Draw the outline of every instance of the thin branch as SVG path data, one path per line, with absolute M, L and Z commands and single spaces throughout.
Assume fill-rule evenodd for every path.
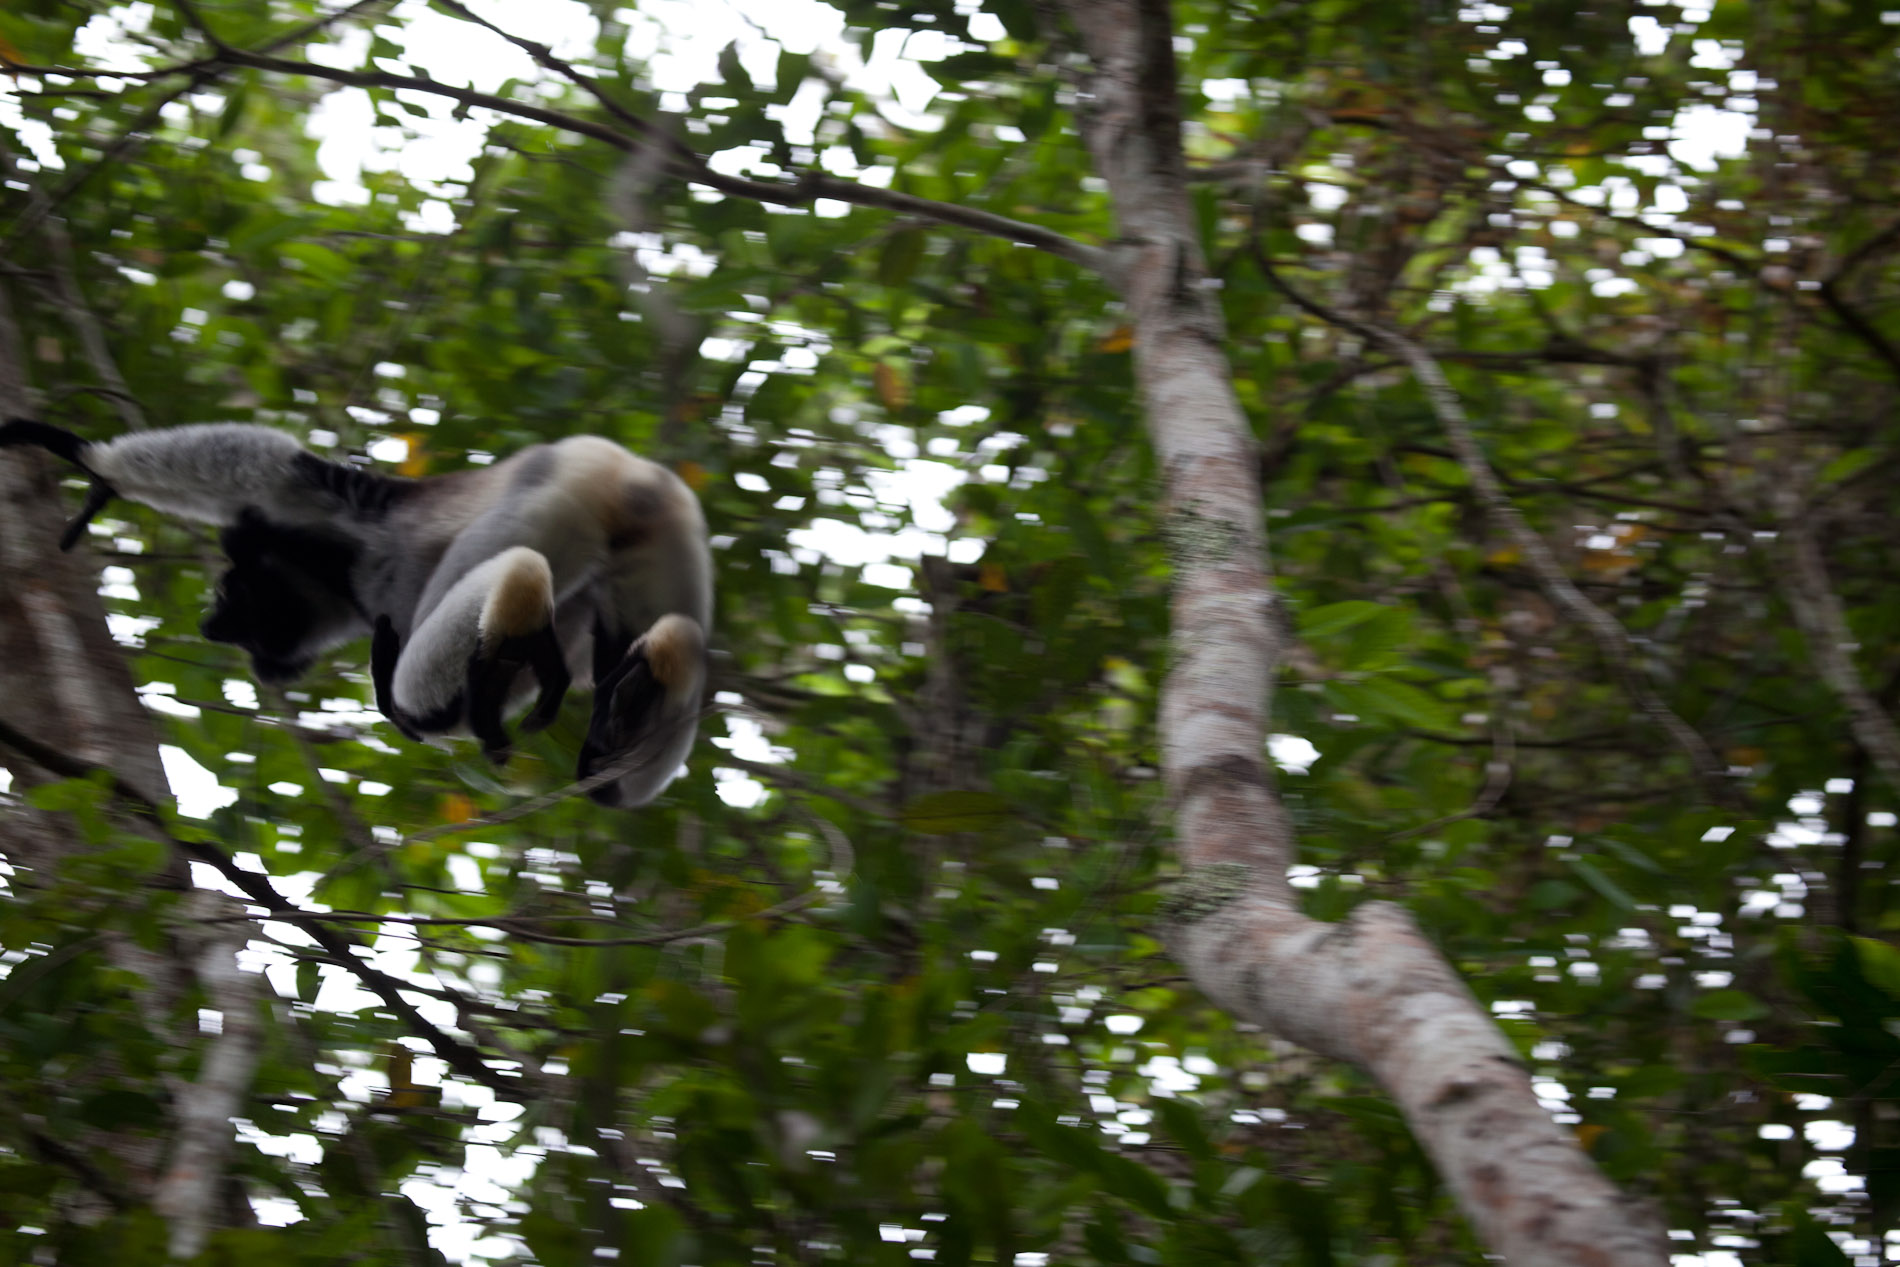
M 1870 349 L 1900 378 L 1900 349 L 1840 293 L 1838 282 L 1869 256 L 1900 236 L 1900 221 L 1896 221 L 1851 252 L 1833 272 L 1819 282 L 1818 292 L 1822 301 L 1846 329 Z M 1525 187 L 1540 191 L 1602 219 L 1655 236 L 1669 237 L 1688 247 L 1719 258 L 1752 279 L 1761 279 L 1761 264 L 1735 251 L 1666 225 L 1652 224 L 1637 217 L 1623 216 L 1583 202 L 1555 187 L 1533 183 Z
M 1774 501 L 1791 566 L 1781 570 L 1782 589 L 1813 655 L 1819 674 L 1845 705 L 1853 738 L 1892 790 L 1900 791 L 1900 731 L 1864 683 L 1851 655 L 1857 644 L 1847 623 L 1844 607 L 1829 578 L 1825 559 L 1809 519 L 1790 483 L 1784 483 Z
M 1666 224 L 1652 224 L 1639 217 L 1621 215 L 1607 210 L 1601 206 L 1585 202 L 1556 187 L 1537 183 L 1528 183 L 1523 187 L 1544 193 L 1570 206 L 1607 221 L 1640 231 L 1646 236 L 1671 238 L 1690 248 L 1706 253 L 1722 260 L 1752 279 L 1759 276 L 1760 264 L 1737 251 L 1715 244 Z
M 1824 281 L 1824 285 L 1841 282 L 1875 253 L 1900 240 L 1900 219 L 1897 219 L 1848 252 Z
M 635 114 L 612 97 L 591 77 L 584 74 L 571 63 L 555 55 L 547 45 L 515 35 L 475 13 L 457 0 L 435 0 L 438 4 L 466 20 L 472 22 L 497 35 L 524 51 L 539 64 L 559 74 L 592 96 L 607 112 L 634 132 L 650 141 L 665 145 L 670 152 L 691 162 L 699 162 L 698 156 L 666 130 Z
M 224 67 L 238 66 L 356 86 L 423 92 L 589 137 L 625 152 L 633 152 L 645 139 L 665 134 L 607 97 L 588 77 L 538 44 L 511 35 L 450 0 L 447 6 L 510 40 L 593 95 L 629 132 L 625 132 L 578 116 L 424 78 L 376 70 L 349 70 L 271 56 L 271 52 L 305 38 L 319 28 L 380 0 L 360 0 L 357 4 L 253 51 L 231 48 L 197 22 L 216 49 L 215 56 L 139 74 L 148 79 L 187 74 L 189 80 L 144 110 L 99 161 L 68 180 L 49 201 L 56 206 L 101 167 L 120 156 L 157 119 L 162 108 L 217 77 Z M 804 171 L 792 182 L 759 181 L 713 171 L 703 158 L 672 138 L 668 138 L 668 174 L 727 194 L 782 206 L 807 206 L 822 198 L 898 212 L 1032 246 L 1098 272 L 1107 272 L 1109 253 L 1045 227 L 976 209 L 867 185 L 815 170 Z M 0 66 L 22 73 L 86 76 L 104 73 L 27 65 L 0 54 Z M 0 253 L 38 222 L 39 215 L 29 208 L 0 240 Z
M 1846 329 L 1864 344 L 1892 370 L 1896 378 L 1900 378 L 1900 349 L 1842 294 L 1833 276 L 1820 281 L 1818 291 L 1824 305 L 1830 310 Z
M 0 744 L 12 748 L 46 770 L 66 778 L 85 778 L 104 773 L 112 794 L 126 805 L 146 831 L 193 859 L 208 864 L 249 899 L 275 914 L 295 916 L 299 909 L 277 892 L 266 876 L 240 868 L 229 854 L 212 842 L 179 837 L 166 826 L 160 805 L 112 771 L 58 751 L 0 720 Z M 353 934 L 316 924 L 307 931 L 333 962 L 349 971 L 382 1000 L 413 1033 L 427 1040 L 435 1051 L 454 1071 L 512 1098 L 521 1092 L 516 1082 L 488 1066 L 480 1054 L 428 1021 L 402 994 L 405 984 L 358 958 L 357 951 L 369 949 Z
M 769 920 L 813 905 L 832 894 L 824 888 L 815 888 L 747 915 L 681 929 L 623 937 L 597 938 L 573 937 L 536 931 L 532 926 L 540 917 L 547 922 L 614 922 L 602 917 L 580 916 L 517 916 L 456 918 L 394 915 L 357 911 L 296 911 L 221 917 L 219 921 L 282 922 L 300 925 L 373 923 L 422 927 L 436 926 L 489 927 L 508 933 L 511 938 L 541 944 L 583 948 L 661 945 L 727 931 L 744 923 Z
M 17 76 L 112 79 L 118 80 L 149 81 L 191 73 L 204 67 L 207 63 L 199 61 L 180 63 L 153 69 L 131 70 L 101 69 L 25 63 L 0 50 L 0 69 Z
M 180 75 L 190 76 L 185 83 L 150 103 L 93 162 L 73 173 L 46 198 L 42 206 L 29 206 L 0 237 L 0 258 L 9 255 L 10 248 L 96 175 L 140 144 L 167 106 L 216 79 L 225 63 L 218 59 L 194 61 L 142 72 L 96 71 L 58 67 L 40 67 L 18 62 L 0 51 L 0 68 L 20 74 L 155 80 Z M 263 51 L 270 52 L 297 44 L 375 4 L 389 4 L 392 0 L 358 0 L 345 8 L 320 17 L 264 44 Z
M 220 55 L 231 51 L 230 47 L 211 29 L 197 9 L 192 0 L 174 0 L 174 4 L 190 25 L 209 42 Z
M 1646 363 L 1645 359 L 1609 351 L 1571 338 L 1553 337 L 1541 348 L 1523 352 L 1499 351 L 1451 350 L 1437 353 L 1440 359 L 1500 371 L 1540 372 L 1542 367 L 1555 364 L 1599 365 L 1639 368 Z
M 1570 580 L 1542 537 L 1532 530 L 1503 489 L 1475 437 L 1461 403 L 1436 361 L 1418 344 L 1393 331 L 1375 328 L 1374 333 L 1408 361 L 1435 414 L 1451 441 L 1466 474 L 1495 523 L 1513 540 L 1550 598 L 1584 624 L 1615 669 L 1626 691 L 1649 718 L 1675 741 L 1717 798 L 1727 800 L 1726 771 L 1701 735 L 1669 707 L 1640 675 L 1627 631 L 1615 619 L 1589 599 Z
M 730 195 L 781 206 L 804 206 L 826 199 L 916 215 L 939 224 L 963 228 L 1037 248 L 1098 272 L 1108 271 L 1109 253 L 1045 227 L 980 210 L 871 186 L 811 169 L 789 182 L 761 181 L 715 172 L 696 154 L 674 150 L 667 162 L 668 174 Z M 377 70 L 347 70 L 233 49 L 219 57 L 219 62 L 292 75 L 302 75 L 352 86 L 409 90 L 444 97 L 466 105 L 533 121 L 599 141 L 623 152 L 636 153 L 642 139 L 575 115 L 427 79 Z
M 127 430 L 142 430 L 146 425 L 145 413 L 117 366 L 101 326 L 79 286 L 71 236 L 60 218 L 50 215 L 45 192 L 18 169 L 11 149 L 0 141 L 0 171 L 26 188 L 29 209 L 39 209 L 40 234 L 49 249 L 50 276 L 39 285 L 52 300 L 79 342 L 100 383 L 95 390 L 114 404 Z
M 1256 264 L 1271 285 L 1308 313 L 1391 349 L 1410 366 L 1472 487 L 1495 524 L 1514 543 L 1550 599 L 1577 619 L 1597 642 L 1627 693 L 1642 711 L 1681 748 L 1713 797 L 1730 800 L 1726 771 L 1704 739 L 1657 694 L 1638 670 L 1629 636 L 1619 622 L 1583 594 L 1566 574 L 1542 536 L 1532 530 L 1504 489 L 1477 440 L 1461 402 L 1436 359 L 1417 342 L 1393 330 L 1352 318 L 1299 293 L 1279 275 L 1260 247 L 1257 233 L 1252 239 Z
M 423 842 L 442 836 L 511 822 L 576 796 L 583 795 L 617 779 L 650 757 L 650 744 L 642 744 L 608 766 L 583 779 L 578 780 L 500 811 L 411 833 L 389 847 L 394 848 Z M 350 855 L 326 873 L 326 880 L 343 870 L 358 855 Z M 656 735 L 650 743 L 657 744 L 660 738 Z
M 716 764 L 721 767 L 735 769 L 764 780 L 799 790 L 807 794 L 828 798 L 869 817 L 882 819 L 890 816 L 890 808 L 853 794 L 842 791 L 787 766 L 753 761 L 725 753 L 719 757 Z
M 44 1162 L 64 1168 L 116 1211 L 126 1211 L 137 1207 L 141 1202 L 124 1189 L 115 1179 L 104 1172 L 83 1152 L 63 1142 L 19 1115 L 17 1109 L 10 1106 L 2 1110 L 18 1122 L 17 1129 L 27 1145 L 26 1151 Z

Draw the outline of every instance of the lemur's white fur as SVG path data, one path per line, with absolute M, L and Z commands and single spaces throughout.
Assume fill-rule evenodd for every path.
M 250 512 L 271 525 L 332 534 L 349 545 L 348 595 L 358 620 L 345 613 L 339 635 L 359 635 L 384 618 L 401 644 L 392 677 L 394 720 L 441 718 L 468 681 L 471 661 L 497 655 L 507 643 L 554 628 L 572 679 L 591 682 L 590 627 L 632 642 L 626 657 L 643 657 L 661 693 L 643 696 L 649 716 L 607 726 L 596 703 L 596 729 L 617 734 L 629 747 L 604 753 L 595 764 L 628 758 L 636 763 L 601 798 L 628 807 L 649 801 L 679 769 L 696 736 L 712 602 L 712 572 L 698 499 L 674 473 L 603 438 L 582 436 L 528 448 L 490 467 L 419 480 L 402 480 L 319 459 L 281 431 L 245 424 L 211 424 L 142 432 L 78 448 L 75 460 L 119 495 L 181 517 L 230 526 Z M 533 694 L 533 681 L 521 670 L 506 691 L 512 705 Z M 465 716 L 419 728 L 453 734 L 467 725 Z
M 327 517 L 330 511 L 299 488 L 292 477 L 294 460 L 304 448 L 289 434 L 249 424 L 206 424 L 197 426 L 132 433 L 104 443 L 86 445 L 82 451 L 82 465 L 108 482 L 119 495 L 183 518 L 218 524 L 232 524 L 246 505 L 272 508 L 278 518 L 302 523 Z
M 469 660 L 479 655 L 495 655 L 504 639 L 524 636 L 552 623 L 555 609 L 551 571 L 546 557 L 527 546 L 513 546 L 482 562 L 456 582 L 414 630 L 408 646 L 432 648 L 429 654 L 403 654 L 397 663 L 393 680 L 395 703 L 409 715 L 431 716 L 448 706 L 465 687 Z

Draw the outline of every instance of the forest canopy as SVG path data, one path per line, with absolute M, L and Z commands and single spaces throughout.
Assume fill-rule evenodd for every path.
M 375 711 L 366 641 L 278 688 L 197 632 L 222 566 L 216 532 L 117 502 L 68 556 L 54 542 L 81 494 L 38 456 L 0 453 L 0 1255 L 24 1263 L 1102 1263 L 1867 1263 L 1900 1257 L 1900 919 L 1884 877 L 1900 859 L 1900 529 L 1891 481 L 1900 475 L 1900 11 L 1862 3 L 1453 4 L 966 0 L 687 4 L 17 0 L 0 15 L 0 408 L 94 438 L 213 419 L 282 427 L 322 456 L 412 477 L 470 469 L 567 435 L 604 435 L 678 473 L 705 508 L 717 577 L 709 709 L 687 769 L 652 806 L 616 813 L 571 792 L 583 703 L 497 767 L 471 746 L 409 743 Z

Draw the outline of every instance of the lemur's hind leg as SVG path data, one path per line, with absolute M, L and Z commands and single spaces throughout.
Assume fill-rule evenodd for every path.
M 699 623 L 675 612 L 662 617 L 638 639 L 626 644 L 603 627 L 596 631 L 596 656 L 605 659 L 615 645 L 626 645 L 624 653 L 596 682 L 593 714 L 577 767 L 582 779 L 623 759 L 632 759 L 627 771 L 589 793 L 597 802 L 610 806 L 633 806 L 649 802 L 679 770 L 694 742 L 706 677 L 706 637 Z
M 504 759 L 510 742 L 502 717 L 508 706 L 523 696 L 522 670 L 530 670 L 538 680 L 542 695 L 527 723 L 532 729 L 547 724 L 557 712 L 571 679 L 555 631 L 551 572 L 544 555 L 523 545 L 504 550 L 473 568 L 454 583 L 413 632 L 398 654 L 390 684 L 390 701 L 398 715 L 422 732 L 443 733 L 465 728 L 476 736 L 491 759 Z
M 411 720 L 397 706 L 394 700 L 393 679 L 400 652 L 400 639 L 389 616 L 383 615 L 377 617 L 372 633 L 371 658 L 371 672 L 375 702 L 379 711 L 407 738 L 418 742 L 422 737 Z
M 469 659 L 467 680 L 468 726 L 491 759 L 504 760 L 510 741 L 502 719 L 522 669 L 532 670 L 541 690 L 535 708 L 521 721 L 521 729 L 527 734 L 542 730 L 555 719 L 572 679 L 552 622 L 529 634 L 503 639 L 490 655 L 478 648 Z

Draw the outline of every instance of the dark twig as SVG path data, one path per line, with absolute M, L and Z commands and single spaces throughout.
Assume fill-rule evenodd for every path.
M 359 911 L 303 911 L 226 917 L 211 922 L 235 921 L 282 922 L 306 925 L 330 923 L 345 924 L 371 923 L 423 927 L 489 927 L 505 932 L 512 938 L 542 944 L 584 948 L 661 945 L 726 931 L 743 923 L 772 919 L 808 907 L 830 895 L 819 887 L 742 917 L 706 923 L 688 928 L 623 937 L 591 938 L 560 935 L 536 931 L 534 916 L 471 917 L 465 918 L 410 916 Z M 549 916 L 546 922 L 614 922 L 603 917 L 581 916 Z
M 540 65 L 557 73 L 589 94 L 611 115 L 637 134 L 663 146 L 674 155 L 696 163 L 699 157 L 665 130 L 638 116 L 614 99 L 592 78 L 584 74 L 571 63 L 555 55 L 547 45 L 515 35 L 475 13 L 457 0 L 435 0 L 438 4 L 459 16 L 492 32 L 524 51 Z
M 187 81 L 149 104 L 93 162 L 73 173 L 38 205 L 29 206 L 0 237 L 0 258 L 9 254 L 11 247 L 106 167 L 122 158 L 140 143 L 160 117 L 165 107 L 216 79 L 227 63 L 222 59 L 203 59 L 143 72 L 100 71 L 36 66 L 17 62 L 0 51 L 0 68 L 19 74 L 158 80 L 176 75 L 188 76 Z M 359 0 L 338 11 L 318 18 L 264 44 L 263 51 L 272 52 L 304 41 L 330 26 L 372 6 L 392 0 Z
M 666 166 L 672 176 L 734 196 L 782 206 L 806 206 L 824 198 L 919 216 L 935 223 L 962 228 L 1035 247 L 1096 271 L 1107 271 L 1108 253 L 1048 228 L 985 211 L 871 186 L 809 169 L 790 182 L 754 180 L 713 171 L 697 154 L 675 149 Z M 642 138 L 571 114 L 423 78 L 382 71 L 345 70 L 235 49 L 220 56 L 220 62 L 291 75 L 303 75 L 353 86 L 404 89 L 445 97 L 463 104 L 537 122 L 596 140 L 623 152 L 636 153 Z
M 1781 571 L 1783 593 L 1805 638 L 1819 674 L 1840 699 L 1847 712 L 1849 728 L 1856 743 L 1890 787 L 1900 792 L 1900 730 L 1864 682 L 1853 658 L 1854 638 L 1842 603 L 1829 578 L 1826 561 L 1811 522 L 1812 512 L 1802 506 L 1791 485 L 1784 484 L 1773 500 L 1786 546 L 1788 566 Z
M 1896 378 L 1900 380 L 1900 349 L 1854 305 L 1842 293 L 1833 276 L 1820 281 L 1818 291 L 1823 303 L 1844 327 L 1887 365 Z
M 1824 281 L 1824 285 L 1843 282 L 1850 274 L 1875 254 L 1900 240 L 1900 219 L 1896 219 L 1846 254 L 1838 265 Z
M 1759 262 L 1731 249 L 1715 244 L 1666 224 L 1653 224 L 1639 217 L 1622 215 L 1607 210 L 1602 206 L 1585 202 L 1556 187 L 1532 183 L 1524 187 L 1542 192 L 1574 208 L 1587 212 L 1595 217 L 1642 232 L 1645 236 L 1671 238 L 1690 248 L 1722 260 L 1750 278 L 1758 277 L 1760 270 Z
M 49 250 L 50 272 L 40 285 L 60 311 L 79 342 L 100 383 L 91 389 L 112 402 L 127 430 L 142 430 L 147 422 L 141 405 L 122 375 L 111 352 L 103 328 L 87 302 L 79 284 L 72 241 L 63 221 L 40 211 L 41 236 Z M 42 189 L 17 168 L 11 149 L 0 141 L 0 168 L 10 179 L 26 187 L 29 208 L 39 208 L 49 200 Z
M 1256 265 L 1272 286 L 1308 313 L 1391 349 L 1410 366 L 1470 483 L 1496 526 L 1514 543 L 1551 600 L 1578 620 L 1596 641 L 1629 696 L 1650 720 L 1680 747 L 1713 797 L 1730 800 L 1725 769 L 1701 735 L 1668 706 L 1638 671 L 1629 636 L 1619 622 L 1584 595 L 1569 578 L 1543 538 L 1532 530 L 1504 489 L 1477 440 L 1460 401 L 1436 359 L 1417 342 L 1393 330 L 1349 317 L 1299 293 L 1279 275 L 1260 246 L 1257 233 L 1252 239 Z
M 145 830 L 193 859 L 208 864 L 249 899 L 275 915 L 293 919 L 304 913 L 275 890 L 266 876 L 240 868 L 229 854 L 212 842 L 177 836 L 166 826 L 160 805 L 110 770 L 63 753 L 0 721 L 0 744 L 13 749 L 46 770 L 66 778 L 86 778 L 103 773 L 114 796 L 125 805 Z M 350 971 L 388 1007 L 415 1034 L 425 1039 L 442 1059 L 457 1072 L 511 1098 L 521 1091 L 514 1080 L 489 1067 L 477 1052 L 428 1021 L 403 995 L 404 983 L 367 964 L 355 952 L 368 949 L 353 933 L 316 924 L 308 928 L 309 934 L 326 953 L 330 961 Z

